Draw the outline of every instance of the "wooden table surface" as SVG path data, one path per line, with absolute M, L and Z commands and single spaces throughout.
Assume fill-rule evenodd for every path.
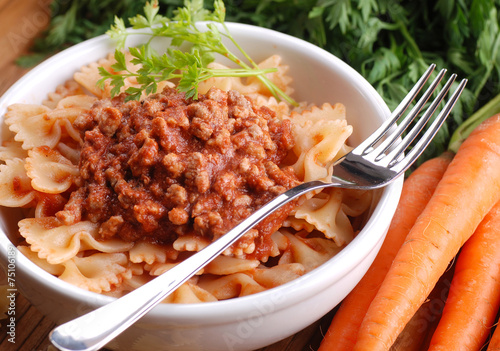
M 14 60 L 28 52 L 33 39 L 48 25 L 50 16 L 48 6 L 51 0 L 0 0 L 0 97 L 14 83 L 29 70 L 17 66 Z M 55 350 L 48 340 L 47 335 L 55 325 L 52 321 L 45 317 L 19 293 L 16 298 L 16 344 L 9 343 L 5 319 L 0 322 L 0 351 L 38 351 Z M 332 312 L 317 322 L 297 334 L 258 351 L 306 351 L 317 350 L 322 338 L 322 334 L 327 328 L 332 317 Z

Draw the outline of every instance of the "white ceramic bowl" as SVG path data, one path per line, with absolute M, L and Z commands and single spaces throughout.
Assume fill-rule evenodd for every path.
M 108 346 L 117 350 L 253 350 L 274 343 L 299 331 L 319 319 L 337 305 L 357 283 L 368 269 L 381 245 L 399 199 L 402 183 L 400 179 L 380 191 L 379 198 L 365 227 L 353 241 L 337 255 L 317 269 L 285 285 L 254 295 L 221 302 L 190 305 L 159 305 Z M 228 24 L 230 31 L 247 52 L 257 61 L 278 53 L 290 67 L 290 75 L 294 78 L 295 98 L 319 104 L 341 102 L 347 107 L 348 122 L 354 126 L 354 134 L 350 140 L 354 145 L 368 136 L 389 114 L 388 108 L 370 84 L 345 63 L 323 50 L 304 41 L 270 30 L 242 24 Z M 58 279 L 41 269 L 16 250 L 12 251 L 13 244 L 9 239 L 17 230 L 17 221 L 21 215 L 16 209 L 0 209 L 0 258 L 3 266 L 10 257 L 15 259 L 16 284 L 19 290 L 40 311 L 56 322 L 62 323 L 113 300 L 113 298 L 85 291 Z M 82 66 L 98 60 L 114 50 L 114 45 L 105 35 L 70 48 L 56 55 L 38 66 L 17 82 L 0 100 L 0 116 L 4 115 L 7 106 L 13 103 L 38 103 Z

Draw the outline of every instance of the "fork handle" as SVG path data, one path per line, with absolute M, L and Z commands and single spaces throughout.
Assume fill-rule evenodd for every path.
M 55 328 L 50 334 L 49 338 L 56 347 L 63 351 L 87 351 L 100 349 L 143 316 L 166 297 L 229 247 L 249 230 L 275 210 L 301 195 L 314 190 L 337 185 L 320 181 L 313 181 L 301 184 L 281 194 L 256 211 L 227 233 L 200 251 L 149 282 L 122 297 L 95 310 Z

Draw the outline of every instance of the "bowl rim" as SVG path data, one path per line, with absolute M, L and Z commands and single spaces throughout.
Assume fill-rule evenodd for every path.
M 331 281 L 341 279 L 367 255 L 373 250 L 377 243 L 384 238 L 385 234 L 373 235 L 378 219 L 389 212 L 392 217 L 400 195 L 402 186 L 402 179 L 398 179 L 381 190 L 381 195 L 369 219 L 361 231 L 351 242 L 336 255 L 315 269 L 292 281 L 277 287 L 255 294 L 228 300 L 190 304 L 159 304 L 148 313 L 145 317 L 159 317 L 171 320 L 190 320 L 199 322 L 203 316 L 210 316 L 212 322 L 222 319 L 226 320 L 229 310 L 231 315 L 240 316 L 246 315 L 262 300 L 276 300 L 276 296 L 286 296 L 285 301 L 276 301 L 276 308 L 273 312 L 298 302 L 311 294 L 311 289 L 318 291 L 322 290 L 329 286 Z M 346 63 L 327 51 L 317 46 L 299 38 L 269 29 L 252 25 L 232 22 L 225 23 L 233 34 L 237 31 L 248 31 L 257 36 L 273 35 L 286 45 L 299 45 L 311 52 L 312 55 L 340 66 L 345 74 L 356 80 L 352 82 L 373 99 L 385 113 L 385 119 L 389 116 L 390 112 L 388 107 L 378 93 L 362 76 Z M 50 289 L 58 290 L 62 294 L 85 303 L 91 303 L 100 306 L 112 301 L 116 298 L 84 290 L 59 279 L 41 268 L 25 256 L 16 247 L 17 259 L 17 267 Z M 13 103 L 11 96 L 18 94 L 18 90 L 32 78 L 45 70 L 45 68 L 78 52 L 82 52 L 100 44 L 113 46 L 111 40 L 107 35 L 102 35 L 77 44 L 54 55 L 38 65 L 12 85 L 0 98 L 0 110 Z M 7 257 L 7 248 L 15 245 L 10 241 L 5 232 L 1 230 L 0 237 L 0 256 Z M 337 263 L 343 261 L 345 256 L 354 255 L 358 256 L 354 264 L 344 265 Z M 332 276 L 329 280 L 317 278 L 327 273 Z

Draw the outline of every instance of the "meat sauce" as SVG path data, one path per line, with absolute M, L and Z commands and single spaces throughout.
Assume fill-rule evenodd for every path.
M 81 151 L 79 189 L 72 194 L 64 210 L 56 214 L 65 224 L 87 219 L 100 225 L 99 234 L 102 239 L 118 237 L 129 242 L 147 238 L 160 243 L 170 243 L 180 236 L 192 235 L 215 240 L 274 197 L 300 182 L 290 167 L 279 167 L 294 144 L 290 120 L 277 119 L 271 109 L 254 107 L 250 100 L 235 91 L 226 92 L 213 88 L 195 101 L 171 88 L 142 100 L 125 102 L 124 96 L 97 102 L 90 111 L 77 119 L 74 124 L 82 133 L 84 141 Z M 292 208 L 290 204 L 275 213 L 248 233 L 233 246 L 232 253 L 258 258 L 268 256 L 270 248 L 270 235 L 279 228 Z

